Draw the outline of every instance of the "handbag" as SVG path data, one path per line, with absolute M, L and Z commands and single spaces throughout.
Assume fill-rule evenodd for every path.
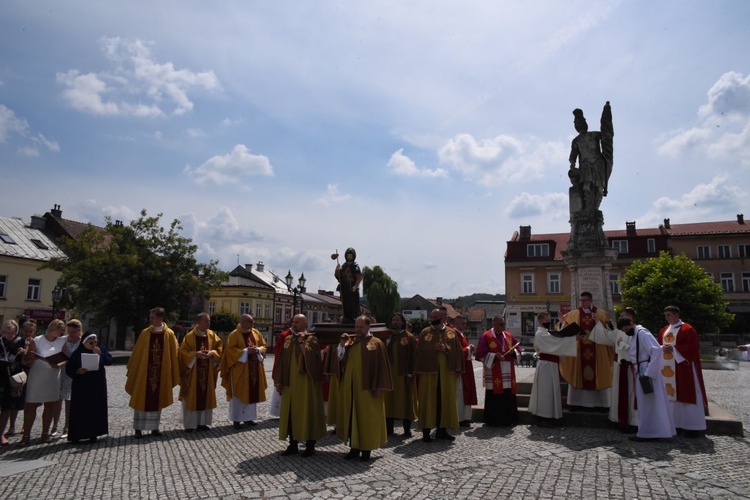
M 654 392 L 653 382 L 652 378 L 645 375 L 640 375 L 639 349 L 639 337 L 636 331 L 636 360 L 638 371 L 638 379 L 643 391 L 644 395 L 651 394 Z M 648 360 L 650 362 L 650 355 Z
M 18 388 L 23 387 L 27 382 L 27 374 L 23 371 L 18 373 L 10 376 L 10 383 L 11 387 Z

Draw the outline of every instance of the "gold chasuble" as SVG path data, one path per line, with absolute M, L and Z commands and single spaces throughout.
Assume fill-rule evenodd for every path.
M 459 425 L 457 405 L 457 378 L 464 368 L 463 352 L 461 344 L 455 331 L 448 327 L 437 329 L 431 326 L 421 332 L 416 348 L 415 372 L 417 376 L 418 403 L 417 418 L 422 429 L 429 429 L 437 426 L 437 409 L 439 396 L 441 404 L 440 427 L 451 429 L 458 429 Z M 445 345 L 445 351 L 437 350 L 440 344 Z
M 180 383 L 178 356 L 178 345 L 174 332 L 165 325 L 163 332 L 154 332 L 151 326 L 143 330 L 136 341 L 127 366 L 126 392 L 131 396 L 129 404 L 134 410 L 145 412 L 158 411 L 169 406 L 173 403 L 173 388 Z
M 336 435 L 346 443 L 348 441 L 351 448 L 363 451 L 370 451 L 378 448 L 387 442 L 384 391 L 390 391 L 393 387 L 385 346 L 378 338 L 369 335 L 360 340 L 350 337 L 345 346 L 346 352 L 342 361 L 342 371 L 337 406 Z
M 226 391 L 228 401 L 235 397 L 244 405 L 266 401 L 265 393 L 267 384 L 263 363 L 258 359 L 257 354 L 247 353 L 247 362 L 238 362 L 247 347 L 257 347 L 264 357 L 266 352 L 265 340 L 258 330 L 254 329 L 248 332 L 242 332 L 238 326 L 228 337 L 220 365 L 222 384 Z
M 323 370 L 321 353 L 316 336 L 309 334 L 293 334 L 286 337 L 280 352 L 274 379 L 274 385 L 282 387 L 282 395 L 279 426 L 279 439 L 284 440 L 289 436 L 291 440 L 297 441 L 320 440 L 326 433 L 326 427 L 323 406 L 322 382 Z
M 614 352 L 611 346 L 595 343 L 585 338 L 579 338 L 577 342 L 577 357 L 561 356 L 559 365 L 560 373 L 567 382 L 576 389 L 587 390 L 599 390 L 611 387 L 613 367 Z M 584 313 L 582 308 L 575 309 L 564 315 L 564 326 L 577 323 L 588 336 L 598 321 L 605 325 L 608 315 L 604 310 L 592 307 L 592 314 Z
M 187 411 L 202 411 L 216 408 L 216 401 L 215 390 L 217 381 L 222 350 L 222 341 L 212 330 L 208 330 L 205 336 L 199 334 L 196 327 L 185 336 L 179 350 L 179 356 L 181 379 L 179 399 L 186 402 Z M 211 359 L 198 359 L 195 354 L 199 351 L 210 351 Z
M 386 414 L 388 418 L 401 419 L 412 421 L 416 419 L 416 387 L 414 375 L 414 368 L 416 344 L 415 336 L 405 331 L 393 333 L 388 344 L 387 349 L 393 382 L 393 391 L 387 392 L 385 396 Z

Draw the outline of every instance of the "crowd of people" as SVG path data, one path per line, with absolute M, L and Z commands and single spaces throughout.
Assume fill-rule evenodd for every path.
M 390 320 L 391 334 L 381 340 L 370 332 L 372 318 L 360 314 L 355 320 L 352 333 L 344 333 L 336 344 L 324 345 L 308 328 L 306 316 L 298 314 L 274 342 L 270 415 L 279 419 L 279 439 L 288 443 L 281 456 L 300 455 L 314 456 L 316 442 L 326 435 L 326 424 L 335 426 L 335 434 L 351 448 L 344 458 L 370 461 L 372 451 L 385 444 L 400 423 L 403 437 L 411 437 L 415 421 L 424 442 L 456 439 L 450 432 L 470 425 L 477 396 L 473 360 L 481 362 L 485 426 L 512 426 L 518 421 L 515 361 L 521 354 L 520 342 L 506 329 L 504 316 L 493 317 L 492 327 L 481 335 L 476 348 L 467 340 L 467 319 L 461 315 L 449 322 L 445 309 L 431 310 L 429 327 L 414 335 L 402 313 L 395 313 Z M 656 337 L 636 321 L 636 311 L 626 307 L 614 326 L 606 312 L 593 306 L 591 293 L 583 292 L 580 306 L 565 315 L 559 329 L 552 327 L 549 313 L 540 313 L 533 345 L 539 354 L 529 405 L 540 426 L 558 426 L 563 416 L 561 376 L 568 382 L 567 404 L 570 411 L 603 411 L 635 440 L 670 439 L 680 431 L 690 438 L 705 432 L 706 395 L 702 377 L 697 332 L 681 320 L 677 306 L 665 308 L 666 325 Z M 266 342 L 247 313 L 224 341 L 210 329 L 210 316 L 203 312 L 179 345 L 174 333 L 164 322 L 165 310 L 151 309 L 148 326 L 137 338 L 127 368 L 126 385 L 136 438 L 160 435 L 161 410 L 173 404 L 173 389 L 178 386 L 185 432 L 204 431 L 212 426 L 219 376 L 229 404 L 229 418 L 235 430 L 256 425 L 258 403 L 266 401 Z M 28 445 L 39 405 L 43 405 L 41 441 L 50 442 L 59 437 L 57 429 L 64 407 L 62 434 L 72 443 L 108 434 L 106 367 L 113 359 L 94 334 L 82 334 L 80 320 L 67 321 L 53 320 L 43 335 L 36 336 L 36 322 L 28 319 L 20 330 L 15 320 L 4 321 L 0 341 L 0 437 L 4 446 L 16 432 L 16 414 L 24 409 L 22 445 Z

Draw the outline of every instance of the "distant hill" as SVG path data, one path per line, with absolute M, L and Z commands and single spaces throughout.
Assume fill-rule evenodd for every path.
M 454 299 L 443 298 L 444 302 L 448 302 L 452 304 L 457 308 L 468 308 L 474 305 L 478 301 L 505 301 L 506 295 L 502 294 L 475 293 L 467 296 L 460 296 Z

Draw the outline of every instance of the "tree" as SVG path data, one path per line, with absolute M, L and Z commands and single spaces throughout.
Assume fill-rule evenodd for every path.
M 400 297 L 398 293 L 397 283 L 390 278 L 379 265 L 372 268 L 365 267 L 363 271 L 363 291 L 372 314 L 379 322 L 389 322 L 393 314 L 399 311 Z
M 226 333 L 230 333 L 236 328 L 239 323 L 239 317 L 231 312 L 222 312 L 211 314 L 211 329 L 217 332 Z
M 661 252 L 659 257 L 634 262 L 620 281 L 622 292 L 622 304 L 632 307 L 637 311 L 637 321 L 656 333 L 665 323 L 663 309 L 668 305 L 675 305 L 681 309 L 681 318 L 695 327 L 699 333 L 717 333 L 731 324 L 734 315 L 726 311 L 727 304 L 721 288 L 703 268 L 684 255 L 672 256 L 666 252 Z
M 160 225 L 162 214 L 150 218 L 144 208 L 138 218 L 126 226 L 107 217 L 105 228 L 90 226 L 75 239 L 64 238 L 61 245 L 66 257 L 52 259 L 45 266 L 63 273 L 58 283 L 68 289 L 61 306 L 74 307 L 83 312 L 95 313 L 98 324 L 108 324 L 114 319 L 118 326 L 116 345 L 119 350 L 125 347 L 125 327 L 133 326 L 137 331 L 147 324 L 150 309 L 158 306 L 166 309 L 171 319 L 176 319 L 182 309 L 187 309 L 195 297 L 207 298 L 210 289 L 218 287 L 227 275 L 219 270 L 215 261 L 206 264 L 198 263 L 194 256 L 197 248 L 190 239 L 180 236 L 182 227 L 176 218 L 166 229 Z

